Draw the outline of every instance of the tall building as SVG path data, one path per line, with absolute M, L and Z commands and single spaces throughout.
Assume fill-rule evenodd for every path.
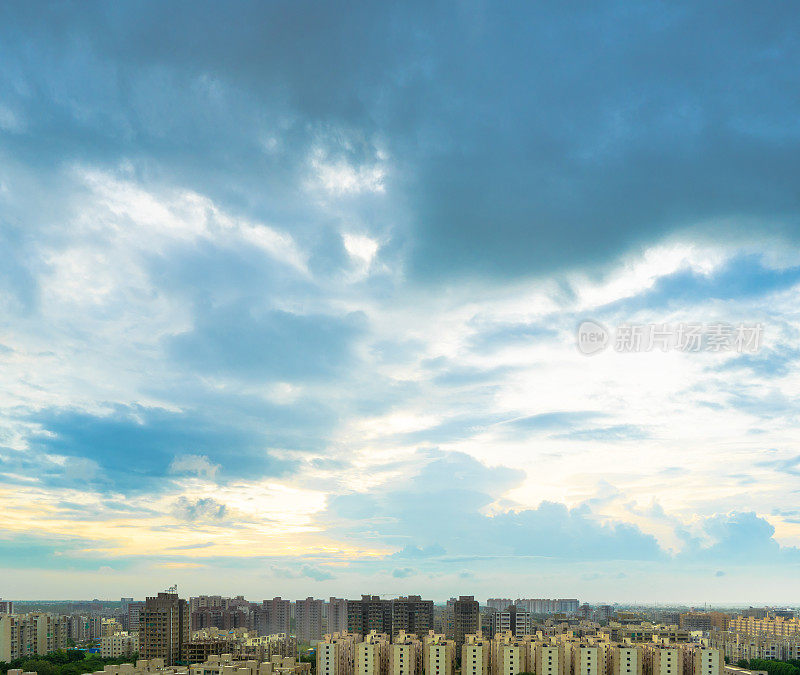
M 0 614 L 0 661 L 8 662 L 14 659 L 37 655 L 43 655 L 56 650 L 66 649 L 68 618 L 64 616 L 36 612 L 25 614 Z
M 360 640 L 360 636 L 350 633 L 335 633 L 333 634 L 326 634 L 316 647 L 316 675 L 354 675 L 355 644 Z
M 490 667 L 491 641 L 481 637 L 476 634 L 468 634 L 464 636 L 464 643 L 461 647 L 461 675 L 490 675 Z
M 492 609 L 495 609 L 499 611 L 503 611 L 514 604 L 513 600 L 506 598 L 491 598 L 486 601 L 486 606 Z
M 564 675 L 570 672 L 566 662 L 566 652 L 563 644 L 537 643 L 531 642 L 529 648 L 529 663 L 532 667 L 529 669 L 539 675 Z
M 128 603 L 127 607 L 128 619 L 128 631 L 139 631 L 139 618 L 141 610 L 145 607 L 145 603 L 140 601 L 135 602 L 133 601 Z
M 389 647 L 389 658 L 388 671 L 389 675 L 423 675 L 423 657 L 422 644 L 418 638 L 414 635 L 400 631 L 393 639 Z
M 531 613 L 511 605 L 506 610 L 490 612 L 488 617 L 489 625 L 489 637 L 508 632 L 515 636 L 533 635 L 535 624 Z
M 253 610 L 253 618 L 252 622 L 253 628 L 259 635 L 270 635 L 282 633 L 291 634 L 291 620 L 292 602 L 278 597 L 268 600 L 264 600 L 260 606 L 255 606 Z
M 434 613 L 433 600 L 422 600 L 420 596 L 408 596 L 398 598 L 392 601 L 392 635 L 395 636 L 402 631 L 408 633 L 419 635 L 425 635 L 434 628 Z
M 379 633 L 392 634 L 392 604 L 390 600 L 383 600 L 378 596 L 362 595 L 361 600 L 347 600 L 347 613 L 348 631 L 363 636 L 368 634 L 373 630 Z
M 146 599 L 144 608 L 139 611 L 139 642 L 140 656 L 144 659 L 162 658 L 167 665 L 175 665 L 185 660 L 183 645 L 190 640 L 190 623 L 189 606 L 186 600 L 178 598 L 177 592 L 167 591 Z
M 348 630 L 347 600 L 340 598 L 330 597 L 327 608 L 327 624 L 326 633 L 340 633 Z
M 605 675 L 605 666 L 603 654 L 598 646 L 584 643 L 567 644 L 571 652 L 572 675 Z
M 388 634 L 383 633 L 371 632 L 364 637 L 364 641 L 355 645 L 355 675 L 387 675 L 388 671 L 390 642 Z
M 613 645 L 611 648 L 611 668 L 608 675 L 643 675 L 644 669 L 644 651 L 642 647 L 637 645 L 624 645 Z
M 423 667 L 425 675 L 453 675 L 455 671 L 455 662 L 456 654 L 454 641 L 446 639 L 444 635 L 430 631 L 427 635 L 423 636 L 422 642 L 423 646 Z
M 460 596 L 458 600 L 452 601 L 452 637 L 455 641 L 457 652 L 464 646 L 466 635 L 478 635 L 480 631 L 480 611 L 479 604 L 474 598 L 474 596 Z
M 529 670 L 528 665 L 528 642 L 514 636 L 511 632 L 507 632 L 493 637 L 491 647 L 491 663 L 492 675 L 516 675 Z
M 3 600 L 0 597 L 0 614 L 13 614 L 13 601 Z
M 676 646 L 671 646 L 664 645 L 660 646 L 646 646 L 644 657 L 648 664 L 647 671 L 652 675 L 683 675 L 683 668 L 684 664 L 682 650 Z
M 323 630 L 323 616 L 324 600 L 309 597 L 304 600 L 298 600 L 295 604 L 295 612 L 296 634 L 299 639 L 303 641 L 317 641 L 322 638 Z

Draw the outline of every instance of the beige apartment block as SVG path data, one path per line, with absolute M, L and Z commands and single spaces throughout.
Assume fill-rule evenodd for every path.
M 517 675 L 528 670 L 528 641 L 515 637 L 510 631 L 496 636 L 492 639 L 491 654 L 491 667 L 492 675 Z
M 361 635 L 344 631 L 338 633 L 326 634 L 316 647 L 317 662 L 316 675 L 354 675 L 354 661 L 356 644 L 361 641 Z
M 188 675 L 309 675 L 311 666 L 307 663 L 300 663 L 293 657 L 273 656 L 269 661 L 245 660 L 234 660 L 230 654 L 209 657 L 207 662 L 200 664 L 195 664 L 190 667 Z
M 761 618 L 737 616 L 730 619 L 727 627 L 729 631 L 749 634 L 752 635 L 775 636 L 782 637 L 800 635 L 800 618 L 793 618 L 773 617 Z
M 390 640 L 387 634 L 372 631 L 364 637 L 363 642 L 357 643 L 355 647 L 355 675 L 387 675 L 389 667 L 389 656 Z
M 437 634 L 430 630 L 427 635 L 423 636 L 423 667 L 425 675 L 453 675 L 455 671 L 456 648 L 454 640 L 447 639 L 444 634 Z
M 394 638 L 389 648 L 389 660 L 388 671 L 389 675 L 422 675 L 423 671 L 423 661 L 422 642 L 413 634 L 408 634 L 401 630 Z
M 710 647 L 695 645 L 687 645 L 683 647 L 684 651 L 684 675 L 724 675 L 724 657 L 722 651 L 714 647 Z
M 567 642 L 566 647 L 570 654 L 571 671 L 572 675 L 605 675 L 605 661 L 603 651 L 598 646 L 589 644 L 585 642 Z
M 537 641 L 530 644 L 529 649 L 529 663 L 533 666 L 530 670 L 538 675 L 570 675 L 570 670 L 567 666 L 566 652 L 563 642 L 562 644 L 546 641 Z
M 43 613 L 29 613 L 27 614 L 6 614 L 0 615 L 0 661 L 7 662 L 21 657 L 46 654 L 50 652 L 67 648 L 67 632 L 68 618 L 63 616 Z
M 467 634 L 464 638 L 464 644 L 461 649 L 462 654 L 461 665 L 461 675 L 490 675 L 491 651 L 491 641 L 474 634 Z
M 120 631 L 112 635 L 107 635 L 101 638 L 100 642 L 101 654 L 102 658 L 114 658 L 139 652 L 139 645 L 138 634 Z
M 101 620 L 101 625 L 100 638 L 110 636 L 123 631 L 123 627 L 121 623 L 111 618 L 105 618 L 104 616 Z
M 253 659 L 259 661 L 269 661 L 273 656 L 298 657 L 298 647 L 297 638 L 293 635 L 284 633 L 262 636 L 255 636 L 251 634 L 242 640 L 239 650 L 243 660 Z
M 608 671 L 608 675 L 644 675 L 644 650 L 641 646 L 630 644 L 616 644 L 611 646 L 610 652 L 611 658 L 610 670 Z
M 646 672 L 650 675 L 683 675 L 684 669 L 683 651 L 676 645 L 654 645 L 645 648 L 644 657 L 646 665 Z

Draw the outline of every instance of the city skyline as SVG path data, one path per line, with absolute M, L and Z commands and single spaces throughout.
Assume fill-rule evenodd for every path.
M 800 605 L 800 430 L 800 236 L 799 11 L 790 3 L 719 5 L 712 2 L 565 4 L 458 2 L 295 2 L 1 3 L 0 13 L 0 590 L 6 598 L 143 597 L 177 583 L 186 597 L 210 589 L 225 595 L 309 597 L 377 595 L 578 597 L 584 602 Z

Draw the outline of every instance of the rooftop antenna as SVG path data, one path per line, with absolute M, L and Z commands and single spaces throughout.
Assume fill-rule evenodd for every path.
M 178 593 L 178 589 L 177 584 L 175 584 L 167 588 L 165 592 L 168 593 L 172 594 L 176 594 Z

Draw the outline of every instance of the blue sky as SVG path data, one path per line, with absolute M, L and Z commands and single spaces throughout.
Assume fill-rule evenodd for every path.
M 462 594 L 659 602 L 798 603 L 800 451 L 797 415 L 800 315 L 800 164 L 798 14 L 793 4 L 637 3 L 464 2 L 6 3 L 0 8 L 0 532 L 0 596 L 17 598 L 138 597 L 178 582 L 182 592 L 294 597 L 415 592 L 437 599 Z M 696 322 L 763 325 L 763 343 L 758 353 L 661 351 L 583 355 L 576 349 L 575 328 L 587 318 L 605 325 Z

